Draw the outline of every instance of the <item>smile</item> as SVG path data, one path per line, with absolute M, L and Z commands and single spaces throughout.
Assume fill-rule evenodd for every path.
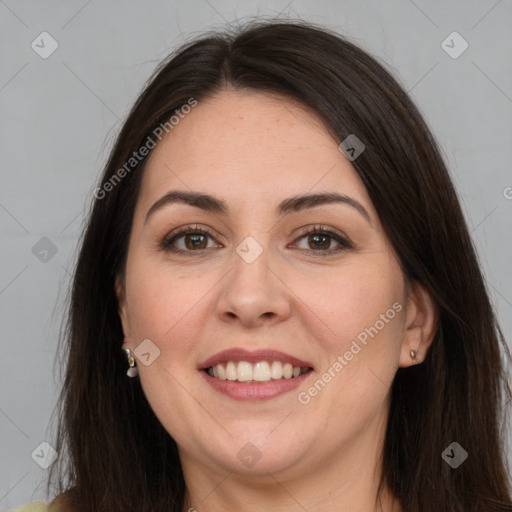
M 198 369 L 208 385 L 215 391 L 235 400 L 255 402 L 269 400 L 292 391 L 302 384 L 314 374 L 315 367 L 311 362 L 274 349 L 262 349 L 251 351 L 241 347 L 234 347 L 215 354 L 198 365 Z
M 242 360 L 240 361 L 228 361 L 224 363 L 219 363 L 206 369 L 208 375 L 217 379 L 249 383 L 268 382 L 274 380 L 289 379 L 296 378 L 312 369 L 309 367 L 293 366 L 292 363 L 284 363 L 280 361 L 261 361 L 254 363 Z

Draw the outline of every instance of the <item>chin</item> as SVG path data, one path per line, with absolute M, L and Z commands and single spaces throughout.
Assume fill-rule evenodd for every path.
M 277 473 L 286 471 L 297 467 L 297 463 L 304 459 L 304 453 L 308 444 L 304 442 L 304 435 L 298 436 L 296 429 L 292 435 L 289 427 L 279 432 L 279 422 L 275 421 L 273 426 L 274 432 L 265 423 L 265 428 L 258 428 L 251 431 L 246 425 L 239 435 L 227 428 L 233 436 L 231 442 L 220 447 L 221 457 L 217 462 L 228 470 L 239 474 L 256 475 L 267 475 L 267 473 Z M 215 447 L 209 442 L 209 452 Z

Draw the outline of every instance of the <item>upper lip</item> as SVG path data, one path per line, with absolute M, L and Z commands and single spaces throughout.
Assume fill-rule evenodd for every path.
M 245 361 L 253 363 L 261 361 L 280 361 L 284 363 L 291 363 L 292 366 L 307 367 L 314 368 L 311 363 L 277 350 L 269 349 L 262 349 L 254 351 L 249 351 L 243 348 L 232 348 L 217 353 L 210 357 L 199 365 L 199 370 L 203 370 L 224 362 L 231 361 Z

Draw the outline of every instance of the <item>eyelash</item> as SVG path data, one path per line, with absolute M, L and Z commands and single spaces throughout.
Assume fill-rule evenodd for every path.
M 316 234 L 326 236 L 336 241 L 341 246 L 335 250 L 328 251 L 305 249 L 308 252 L 321 257 L 336 254 L 344 250 L 352 248 L 352 246 L 345 237 L 336 231 L 324 226 L 320 225 L 309 228 L 299 236 L 297 240 Z M 178 229 L 177 231 L 165 237 L 160 244 L 161 249 L 169 252 L 181 254 L 188 253 L 197 253 L 202 254 L 209 249 L 189 250 L 177 249 L 171 245 L 184 235 L 195 234 L 205 235 L 214 239 L 213 233 L 205 229 L 201 229 L 196 226 L 189 225 Z

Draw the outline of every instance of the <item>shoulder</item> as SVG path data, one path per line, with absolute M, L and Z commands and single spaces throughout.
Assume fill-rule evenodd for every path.
M 33 502 L 12 510 L 11 512 L 49 512 L 48 504 L 42 501 L 36 501 L 38 502 Z
M 42 501 L 31 502 L 20 507 L 12 510 L 9 512 L 59 512 L 70 511 L 74 509 L 65 503 L 63 497 L 59 496 L 50 503 Z

